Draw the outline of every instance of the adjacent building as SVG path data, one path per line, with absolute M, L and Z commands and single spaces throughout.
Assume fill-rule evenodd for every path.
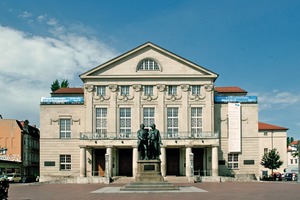
M 39 140 L 40 136 L 39 133 L 39 129 L 34 126 L 29 125 L 29 120 L 21 121 L 10 119 L 0 119 L 0 147 L 1 151 L 0 160 L 0 174 L 13 173 L 19 173 L 27 177 L 39 176 Z
M 246 91 L 238 87 L 216 87 L 214 83 L 219 75 L 205 68 L 179 56 L 150 42 L 141 45 L 80 75 L 83 84 L 83 88 L 62 88 L 52 93 L 50 97 L 41 97 L 40 114 L 41 135 L 40 142 L 40 173 L 42 181 L 70 177 L 82 177 L 90 180 L 105 176 L 135 176 L 137 172 L 137 162 L 139 155 L 137 144 L 137 132 L 142 122 L 148 129 L 153 122 L 160 131 L 163 143 L 161 147 L 161 171 L 163 176 L 182 176 L 191 177 L 195 173 L 210 177 L 225 176 L 252 176 L 258 179 L 262 173 L 260 162 L 265 143 L 261 141 L 263 137 L 259 131 L 258 112 L 258 102 L 256 96 L 248 96 Z M 274 146 L 281 145 L 286 146 L 284 138 L 282 143 L 274 142 Z

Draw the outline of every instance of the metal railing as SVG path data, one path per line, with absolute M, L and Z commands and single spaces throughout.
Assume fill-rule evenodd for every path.
M 202 170 L 198 169 L 200 170 L 195 170 L 194 172 L 194 176 L 198 177 L 207 176 L 212 176 L 212 170 Z
M 137 139 L 137 133 L 135 132 L 125 133 L 107 132 L 103 133 L 93 132 L 80 132 L 80 140 L 116 140 L 123 139 L 121 140 L 128 139 Z M 183 139 L 219 139 L 219 134 L 220 133 L 216 132 L 205 131 L 205 132 L 196 133 L 186 132 L 181 132 L 174 134 L 166 132 L 161 132 L 161 138 L 166 140 L 170 139 L 174 139 L 178 140 Z

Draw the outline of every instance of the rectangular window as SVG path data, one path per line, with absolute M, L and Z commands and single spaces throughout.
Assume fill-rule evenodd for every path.
M 177 93 L 177 86 L 171 85 L 172 86 L 168 86 L 168 95 L 176 95 Z
M 106 86 L 97 86 L 97 96 L 105 96 L 106 94 Z
M 264 148 L 264 154 L 268 153 L 268 148 Z
M 192 95 L 200 95 L 200 91 L 201 87 L 200 85 L 193 85 L 192 88 Z
M 120 94 L 123 95 L 129 95 L 129 86 L 120 86 Z
M 60 170 L 63 171 L 70 171 L 71 169 L 71 155 L 60 155 Z
M 268 132 L 264 132 L 264 136 L 268 136 Z
M 295 164 L 298 164 L 298 159 L 295 159 Z
M 71 136 L 71 119 L 60 119 L 60 138 L 62 139 L 66 138 L 70 138 Z
M 202 108 L 191 108 L 191 133 L 193 137 L 200 137 L 202 132 Z
M 293 159 L 290 159 L 290 164 L 293 164 Z
M 146 127 L 150 127 L 151 124 L 155 124 L 155 109 L 153 108 L 144 108 L 143 111 L 143 122 L 145 126 Z
M 153 86 L 146 86 L 142 87 L 144 88 L 144 95 L 146 96 L 150 95 L 151 97 L 153 94 Z
M 239 165 L 238 167 L 238 154 L 228 154 L 228 168 L 231 169 L 238 169 Z
M 174 138 L 178 137 L 178 108 L 167 108 L 167 134 L 169 138 Z
M 129 138 L 131 135 L 131 108 L 120 108 L 120 137 L 123 138 Z
M 98 138 L 102 137 L 106 137 L 107 131 L 107 108 L 96 108 L 96 133 L 94 137 L 97 139 Z

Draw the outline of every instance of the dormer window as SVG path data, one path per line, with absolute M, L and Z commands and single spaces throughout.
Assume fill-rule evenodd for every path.
M 157 62 L 151 59 L 144 59 L 146 60 L 142 60 L 138 65 L 138 71 L 157 71 L 159 70 L 159 66 Z

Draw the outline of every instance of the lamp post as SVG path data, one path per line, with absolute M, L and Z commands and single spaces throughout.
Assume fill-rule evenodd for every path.
M 3 155 L 5 155 L 7 151 L 7 148 L 1 148 L 0 150 L 0 154 Z

